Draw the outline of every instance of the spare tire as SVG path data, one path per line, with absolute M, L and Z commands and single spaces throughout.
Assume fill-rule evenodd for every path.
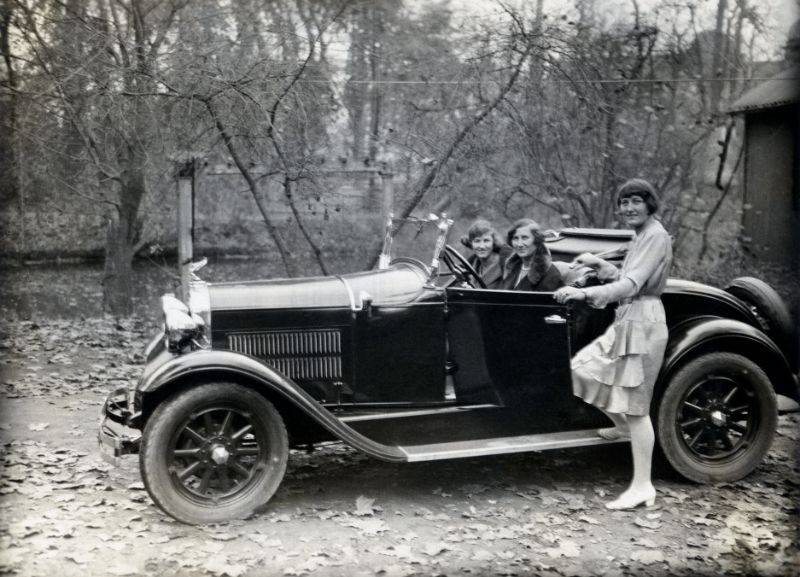
M 765 333 L 785 351 L 789 350 L 792 341 L 793 331 L 793 324 L 791 315 L 785 303 L 773 288 L 765 282 L 757 278 L 751 277 L 740 277 L 733 280 L 725 290 L 746 303 L 755 314 Z

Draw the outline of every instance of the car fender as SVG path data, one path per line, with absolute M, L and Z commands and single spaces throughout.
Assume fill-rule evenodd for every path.
M 765 371 L 777 393 L 800 402 L 800 388 L 797 377 L 792 372 L 789 363 L 780 348 L 761 330 L 741 321 L 711 316 L 693 318 L 682 322 L 670 329 L 670 335 L 659 379 L 659 388 L 663 388 L 677 369 L 687 361 L 705 352 L 726 351 L 740 354 L 754 361 Z
M 146 396 L 156 392 L 163 392 L 166 388 L 178 386 L 188 378 L 201 378 L 205 375 L 230 375 L 240 381 L 244 379 L 258 390 L 269 395 L 276 394 L 307 415 L 330 433 L 352 447 L 374 457 L 385 461 L 396 462 L 407 461 L 406 455 L 396 447 L 375 442 L 338 419 L 293 381 L 273 368 L 252 357 L 231 351 L 219 350 L 200 350 L 175 357 L 163 363 L 155 370 L 144 377 L 137 388 L 141 395 Z

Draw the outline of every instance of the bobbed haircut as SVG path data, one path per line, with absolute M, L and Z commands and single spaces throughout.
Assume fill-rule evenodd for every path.
M 477 219 L 472 224 L 465 235 L 460 240 L 463 245 L 471 250 L 472 246 L 472 241 L 476 238 L 489 234 L 492 236 L 493 245 L 492 248 L 493 252 L 499 252 L 502 245 L 500 238 L 495 228 L 486 219 Z
M 516 231 L 521 228 L 529 228 L 537 244 L 544 244 L 544 237 L 537 222 L 529 218 L 522 218 L 513 223 L 512 227 L 508 231 L 506 235 L 506 241 L 509 246 L 511 246 L 513 237 Z
M 646 180 L 639 178 L 634 178 L 627 181 L 620 186 L 617 191 L 617 206 L 619 207 L 623 199 L 634 196 L 638 196 L 642 198 L 646 205 L 648 210 L 648 214 L 654 214 L 659 210 L 660 202 L 655 188 Z

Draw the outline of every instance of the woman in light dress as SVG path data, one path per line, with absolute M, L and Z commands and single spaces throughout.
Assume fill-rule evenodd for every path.
M 578 352 L 572 359 L 572 377 L 574 394 L 605 412 L 616 427 L 598 430 L 599 436 L 611 440 L 630 435 L 634 469 L 632 483 L 618 498 L 605 504 L 610 509 L 630 509 L 644 503 L 650 506 L 655 502 L 656 492 L 651 480 L 651 467 L 654 442 L 654 431 L 649 414 L 653 388 L 661 366 L 668 338 L 664 309 L 660 297 L 665 287 L 672 257 L 670 236 L 655 216 L 659 203 L 655 189 L 648 181 L 633 178 L 622 185 L 617 192 L 617 204 L 620 216 L 635 232 L 621 269 L 592 254 L 585 253 L 575 259 L 575 264 L 592 267 L 604 285 L 585 288 L 564 287 L 555 292 L 554 297 L 558 302 L 583 301 L 598 309 L 614 302 L 619 303 L 614 320 L 605 333 Z

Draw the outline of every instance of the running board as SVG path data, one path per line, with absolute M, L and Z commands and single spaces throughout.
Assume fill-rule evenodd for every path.
M 622 438 L 610 441 L 598 436 L 596 429 L 574 431 L 476 440 L 422 445 L 402 446 L 396 447 L 405 454 L 408 462 L 428 461 L 472 457 L 549 450 L 624 442 L 628 442 L 630 438 Z

